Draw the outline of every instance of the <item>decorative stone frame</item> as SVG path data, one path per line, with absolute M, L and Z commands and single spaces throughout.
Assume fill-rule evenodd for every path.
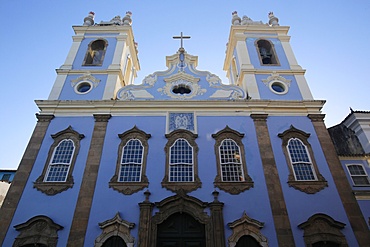
M 195 141 L 198 135 L 186 130 L 179 129 L 165 135 L 168 141 L 165 147 L 166 159 L 165 175 L 161 183 L 163 187 L 173 192 L 177 192 L 180 190 L 187 192 L 193 191 L 201 187 L 201 182 L 198 176 L 198 158 L 197 160 L 198 152 L 198 147 Z M 190 182 L 169 182 L 170 151 L 170 147 L 174 144 L 176 140 L 181 138 L 187 140 L 189 144 L 193 147 L 193 163 L 194 181 Z
M 105 56 L 108 44 L 108 41 L 105 39 L 100 38 L 95 40 L 94 40 L 89 43 L 88 48 L 85 55 L 82 66 L 102 66 Z M 93 53 L 92 47 L 93 43 L 99 41 L 103 41 L 105 43 L 104 46 L 103 53 L 100 59 L 100 63 L 96 64 L 91 63 L 87 63 L 88 61 L 89 55 L 91 56 L 92 51 Z M 93 59 L 93 55 L 92 58 L 90 59 Z
M 232 234 L 228 239 L 228 247 L 235 247 L 239 239 L 245 235 L 253 237 L 262 247 L 267 247 L 268 245 L 268 241 L 266 237 L 261 234 L 260 229 L 264 227 L 264 223 L 251 218 L 244 212 L 241 218 L 230 223 L 228 223 L 228 225 L 232 230 Z
M 264 39 L 258 39 L 255 41 L 255 45 L 257 52 L 257 53 L 260 63 L 261 66 L 280 66 L 280 63 L 277 55 L 276 52 L 274 45 L 270 40 Z M 276 61 L 276 63 L 266 64 L 264 64 L 261 57 L 259 48 L 260 48 L 259 44 L 257 44 L 261 41 L 269 43 L 270 47 L 270 50 L 272 54 L 272 58 Z
M 312 148 L 308 140 L 310 134 L 300 130 L 291 125 L 291 127 L 287 130 L 282 133 L 277 134 L 282 140 L 282 148 L 288 165 L 289 173 L 288 178 L 288 182 L 289 186 L 308 194 L 313 194 L 318 192 L 328 186 L 328 184 L 324 177 L 320 173 L 313 154 Z M 305 181 L 303 180 L 297 181 L 294 176 L 294 173 L 290 159 L 290 155 L 287 149 L 288 141 L 292 138 L 296 138 L 300 139 L 307 148 L 308 152 L 310 156 L 313 168 L 316 175 L 317 180 L 311 181 Z
M 14 247 L 36 244 L 42 244 L 49 247 L 57 247 L 58 236 L 57 231 L 63 229 L 63 227 L 53 222 L 53 220 L 46 216 L 40 215 L 32 218 L 27 221 L 27 222 L 14 226 L 15 229 L 20 232 L 18 236 L 15 239 L 13 246 Z
M 315 243 L 323 241 L 328 241 L 333 242 L 337 244 L 341 247 L 348 247 L 348 245 L 345 237 L 341 231 L 345 226 L 345 224 L 340 222 L 336 221 L 328 215 L 319 213 L 312 216 L 305 222 L 297 226 L 304 231 L 304 241 L 307 247 L 312 247 Z
M 80 140 L 84 138 L 84 135 L 77 132 L 73 130 L 71 126 L 70 126 L 64 130 L 50 136 L 54 139 L 54 143 L 51 146 L 49 150 L 48 156 L 42 173 L 36 180 L 33 187 L 42 192 L 48 195 L 54 195 L 61 192 L 73 187 L 74 181 L 72 174 L 80 147 Z M 66 139 L 70 139 L 74 142 L 75 148 L 66 180 L 65 182 L 45 182 L 44 180 L 53 155 L 55 149 L 61 141 Z
M 214 185 L 222 190 L 234 195 L 238 194 L 244 191 L 249 189 L 254 186 L 254 183 L 249 175 L 248 175 L 246 163 L 244 146 L 242 142 L 244 135 L 226 126 L 223 130 L 220 131 L 215 134 L 212 134 L 212 136 L 216 141 L 214 147 L 216 157 L 217 167 L 217 175 L 214 180 Z M 244 181 L 234 182 L 227 182 L 222 181 L 221 163 L 220 158 L 219 151 L 219 147 L 224 139 L 232 139 L 239 146 L 242 166 L 244 177 Z
M 135 227 L 135 224 L 124 220 L 121 218 L 119 212 L 117 212 L 115 216 L 113 218 L 100 223 L 99 222 L 99 226 L 102 230 L 102 232 L 95 240 L 95 242 L 94 247 L 99 247 L 103 246 L 104 242 L 108 240 L 110 237 L 114 236 L 118 236 L 123 239 L 127 246 L 128 247 L 133 247 L 135 242 L 135 238 L 131 235 L 130 230 Z
M 109 183 L 109 187 L 117 191 L 126 195 L 130 195 L 139 191 L 143 189 L 149 185 L 148 179 L 146 175 L 146 169 L 147 157 L 149 146 L 147 141 L 152 135 L 148 134 L 134 126 L 133 128 L 123 133 L 118 135 L 121 140 L 118 150 L 118 154 L 116 168 L 114 176 L 111 179 Z M 142 144 L 144 148 L 143 159 L 141 166 L 141 177 L 140 182 L 119 182 L 118 179 L 120 172 L 122 154 L 123 148 L 127 143 L 130 139 L 138 139 Z

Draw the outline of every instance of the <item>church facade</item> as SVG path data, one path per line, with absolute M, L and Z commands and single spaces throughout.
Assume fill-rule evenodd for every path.
M 167 69 L 146 76 L 140 85 L 133 82 L 140 67 L 129 12 L 122 19 L 118 16 L 109 21 L 94 24 L 94 13 L 90 12 L 82 25 L 73 27 L 75 33 L 70 51 L 65 62 L 57 71 L 57 76 L 48 100 L 36 100 L 40 111 L 37 115 L 38 122 L 0 212 L 0 241 L 3 246 L 79 246 L 175 247 L 306 246 L 366 246 L 370 241 L 369 227 L 353 193 L 324 123 L 321 109 L 325 102 L 313 99 L 302 68 L 298 63 L 290 46 L 287 26 L 280 26 L 278 18 L 271 12 L 267 24 L 233 13 L 224 66 L 230 84 L 223 84 L 217 75 L 197 69 L 198 57 L 187 53 L 182 43 L 185 36 L 181 35 L 181 46 L 177 52 L 165 59 Z

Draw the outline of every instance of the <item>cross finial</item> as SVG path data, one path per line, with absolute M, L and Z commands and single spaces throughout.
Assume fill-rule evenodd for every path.
M 184 48 L 183 47 L 183 39 L 189 39 L 192 37 L 188 36 L 183 36 L 183 31 L 182 33 L 181 31 L 180 36 L 173 36 L 173 39 L 181 39 L 181 44 L 180 42 L 181 46 L 180 49 Z

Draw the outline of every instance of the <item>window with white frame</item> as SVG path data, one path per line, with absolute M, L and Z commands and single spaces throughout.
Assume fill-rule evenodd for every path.
M 291 125 L 289 129 L 286 130 L 282 133 L 277 134 L 282 140 L 282 146 L 286 159 L 289 171 L 288 180 L 288 185 L 293 188 L 299 190 L 308 194 L 313 194 L 318 192 L 328 186 L 327 181 L 320 172 L 317 164 L 315 158 L 312 148 L 308 140 L 310 136 L 310 134 L 298 129 Z
M 291 138 L 288 142 L 287 148 L 290 155 L 291 162 L 292 168 L 293 166 L 294 175 L 297 181 L 304 180 L 316 180 L 316 178 L 310 157 L 306 147 L 302 142 L 302 141 L 296 138 Z
M 115 173 L 109 183 L 109 187 L 117 191 L 126 195 L 130 195 L 143 189 L 150 184 L 146 175 L 146 168 L 148 152 L 149 149 L 148 140 L 151 136 L 135 126 L 131 129 L 117 136 L 122 140 L 118 148 L 118 153 Z
M 231 139 L 224 139 L 219 147 L 220 165 L 221 167 L 222 181 L 227 182 L 235 182 L 244 181 L 244 174 L 242 166 L 240 149 L 236 142 Z
M 180 191 L 189 192 L 193 191 L 201 187 L 201 182 L 198 176 L 198 162 L 197 164 L 198 147 L 195 139 L 199 136 L 188 130 L 182 129 L 177 129 L 168 134 L 165 135 L 168 141 L 165 147 L 166 158 L 165 171 L 164 177 L 161 183 L 163 187 L 176 193 Z
M 47 173 L 44 180 L 46 182 L 65 182 L 67 178 L 68 172 L 70 168 L 71 163 L 75 148 L 74 142 L 70 139 L 66 139 L 61 141 L 55 149 L 50 163 L 48 167 Z
M 84 135 L 74 131 L 70 125 L 68 128 L 50 136 L 54 139 L 54 141 L 49 150 L 48 156 L 42 173 L 37 179 L 34 183 L 34 187 L 40 191 L 48 195 L 54 195 L 61 192 L 73 187 L 74 181 L 72 174 L 76 161 L 77 155 L 79 151 L 80 147 L 80 142 L 84 137 Z
M 216 140 L 214 147 L 215 154 L 216 158 L 217 174 L 214 181 L 214 185 L 219 188 L 231 194 L 238 194 L 253 187 L 254 185 L 252 178 L 248 175 L 246 157 L 244 147 L 242 140 L 244 134 L 230 128 L 231 127 L 226 126 L 225 128 L 214 134 L 211 135 Z
M 360 164 L 349 164 L 351 165 L 347 165 L 347 168 L 352 180 L 353 184 L 356 185 L 369 186 L 370 184 L 369 178 L 364 167 Z
M 170 152 L 169 175 L 169 182 L 190 182 L 194 181 L 194 176 L 193 172 L 194 168 L 193 159 L 193 147 L 189 144 L 187 140 L 181 138 L 176 140 L 170 148 Z
M 142 165 L 143 161 L 144 146 L 142 144 L 140 140 L 136 139 L 130 139 L 127 143 L 123 148 L 122 153 L 120 172 L 118 180 L 120 182 L 140 182 L 141 178 Z

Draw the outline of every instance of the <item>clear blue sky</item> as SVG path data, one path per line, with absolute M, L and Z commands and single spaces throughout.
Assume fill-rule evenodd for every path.
M 227 83 L 223 66 L 225 50 L 231 23 L 231 13 L 237 9 L 239 16 L 246 15 L 256 21 L 268 22 L 267 13 L 272 10 L 280 21 L 280 25 L 290 26 L 291 44 L 299 64 L 307 70 L 306 77 L 315 99 L 323 99 L 328 100 L 323 110 L 326 115 L 326 123 L 328 127 L 340 123 L 349 113 L 349 106 L 356 110 L 370 110 L 369 96 L 370 88 L 366 73 L 370 71 L 370 30 L 369 26 L 370 0 L 307 0 L 303 1 L 293 0 L 191 0 L 183 1 L 165 0 L 161 1 L 149 0 L 66 0 L 62 1 L 44 0 L 0 0 L 0 43 L 2 58 L 0 64 L 0 75 L 1 85 L 0 96 L 1 114 L 0 168 L 17 168 L 36 123 L 35 113 L 39 112 L 34 102 L 35 99 L 47 99 L 56 77 L 55 69 L 63 64 L 72 43 L 73 25 L 80 25 L 89 11 L 95 11 L 95 22 L 111 20 L 116 15 L 124 16 L 126 11 L 133 11 L 133 28 L 135 39 L 139 44 L 139 56 L 141 68 L 135 83 L 140 83 L 145 76 L 159 70 L 165 70 L 165 56 L 174 54 L 179 46 L 179 41 L 171 38 L 181 32 L 193 38 L 185 41 L 184 46 L 188 53 L 199 56 L 199 70 L 206 70 L 218 75 L 223 81 Z

